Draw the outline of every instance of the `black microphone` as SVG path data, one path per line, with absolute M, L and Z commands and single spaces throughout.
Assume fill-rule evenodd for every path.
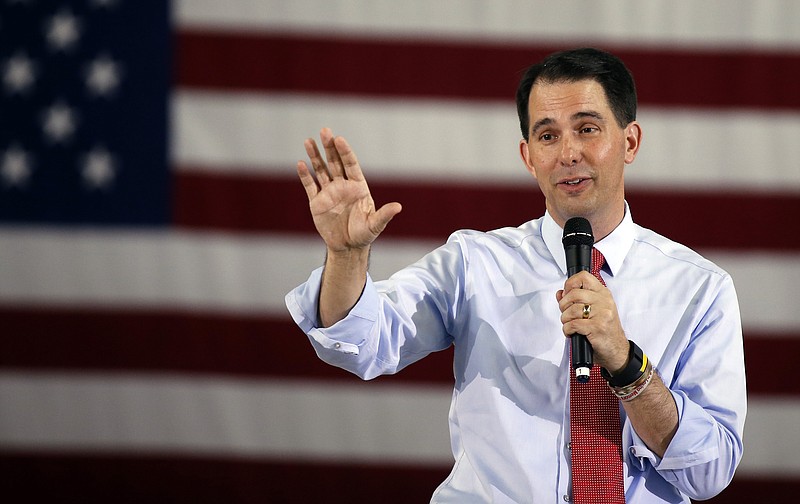
M 568 278 L 581 271 L 591 271 L 591 259 L 594 240 L 591 225 L 587 219 L 580 217 L 573 217 L 566 222 L 564 228 L 562 242 L 565 250 Z M 590 380 L 590 370 L 593 364 L 593 349 L 585 335 L 573 334 L 571 338 L 572 352 L 572 365 L 578 382 L 585 383 Z

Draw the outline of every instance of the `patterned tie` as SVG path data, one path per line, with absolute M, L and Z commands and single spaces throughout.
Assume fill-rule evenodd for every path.
M 571 461 L 572 469 L 573 501 L 579 504 L 608 504 L 625 503 L 623 477 L 621 429 L 619 411 L 619 403 L 601 376 L 599 366 L 595 363 L 591 370 L 589 383 L 577 383 L 573 369 L 569 368 L 570 380 Z M 605 284 L 599 272 L 606 260 L 596 248 L 592 249 L 592 274 Z

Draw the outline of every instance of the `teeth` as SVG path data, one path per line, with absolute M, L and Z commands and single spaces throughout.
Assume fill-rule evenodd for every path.
M 583 180 L 581 179 L 577 179 L 579 180 L 567 181 L 566 184 L 571 185 L 575 185 L 581 182 Z

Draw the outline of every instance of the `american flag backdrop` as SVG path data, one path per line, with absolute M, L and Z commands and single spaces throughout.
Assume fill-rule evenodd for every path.
M 0 0 L 0 498 L 4 502 L 425 502 L 451 468 L 447 416 L 453 377 L 450 351 L 433 355 L 398 374 L 368 383 L 321 363 L 284 308 L 283 296 L 323 261 L 323 244 L 315 233 L 294 164 L 304 156 L 303 140 L 329 125 L 357 151 L 377 203 L 400 201 L 404 207 L 374 247 L 371 274 L 381 279 L 442 243 L 455 229 L 515 226 L 544 213 L 544 200 L 519 159 L 514 93 L 521 70 L 554 50 L 589 45 L 608 49 L 624 59 L 637 79 L 644 141 L 636 162 L 627 168 L 628 199 L 635 221 L 696 249 L 732 273 L 742 308 L 750 403 L 745 435 L 745 456 L 731 486 L 714 503 L 793 502 L 800 487 L 800 380 L 794 370 L 800 355 L 800 229 L 800 2 L 773 0 L 536 1 L 532 0 L 177 0 Z

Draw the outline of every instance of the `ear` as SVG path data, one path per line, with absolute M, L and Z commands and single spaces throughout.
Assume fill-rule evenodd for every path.
M 531 174 L 536 179 L 536 169 L 531 160 L 528 146 L 528 142 L 524 138 L 520 140 L 519 149 L 520 147 L 520 155 L 522 159 L 525 164 L 526 168 Z
M 626 144 L 625 163 L 630 165 L 634 161 L 642 141 L 642 129 L 640 125 L 637 121 L 633 121 L 626 126 L 625 134 L 626 132 Z

